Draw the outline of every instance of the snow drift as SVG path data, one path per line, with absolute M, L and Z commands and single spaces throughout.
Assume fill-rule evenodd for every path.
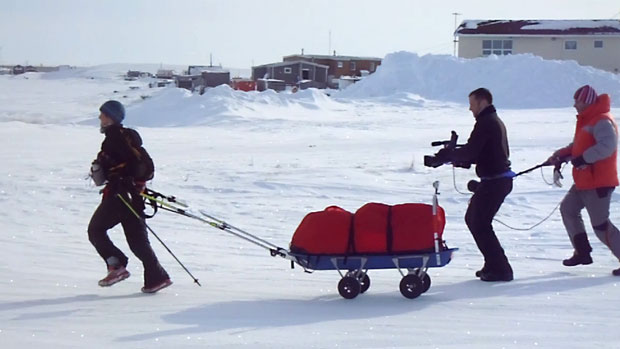
M 392 96 L 404 92 L 412 93 L 428 99 L 462 103 L 467 103 L 468 93 L 479 87 L 486 87 L 494 94 L 494 103 L 501 108 L 552 108 L 572 106 L 572 97 L 575 90 L 582 85 L 590 84 L 600 93 L 609 93 L 613 100 L 620 97 L 620 76 L 590 67 L 582 66 L 573 61 L 544 60 L 540 57 L 529 54 L 522 55 L 492 56 L 473 59 L 466 59 L 445 55 L 426 55 L 422 56 L 408 52 L 398 52 L 387 55 L 375 73 L 336 95 L 341 98 L 364 98 Z

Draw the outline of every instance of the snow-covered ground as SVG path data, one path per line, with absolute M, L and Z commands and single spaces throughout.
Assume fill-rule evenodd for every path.
M 466 104 L 469 91 L 487 85 L 496 96 L 496 106 L 508 129 L 513 170 L 520 171 L 542 162 L 553 150 L 570 142 L 574 127 L 573 91 L 585 82 L 612 96 L 615 116 L 619 116 L 620 82 L 618 76 L 567 62 L 551 62 L 528 56 L 496 57 L 466 61 L 446 56 L 423 56 L 402 52 L 389 55 L 376 74 L 342 92 L 302 91 L 298 93 L 242 93 L 220 86 L 200 96 L 172 88 L 149 89 L 144 81 L 125 82 L 118 76 L 125 71 L 107 72 L 96 67 L 72 72 L 0 76 L 0 247 L 0 341 L 2 348 L 202 348 L 206 347 L 393 348 L 578 348 L 585 347 L 616 348 L 620 342 L 620 280 L 609 273 L 620 264 L 592 234 L 594 265 L 566 269 L 560 261 L 573 253 L 557 211 L 543 224 L 529 231 L 513 230 L 496 223 L 496 230 L 516 273 L 511 283 L 484 283 L 473 277 L 482 259 L 463 221 L 469 196 L 459 193 L 474 176 L 473 170 L 456 169 L 454 187 L 453 172 L 447 165 L 433 170 L 422 165 L 423 155 L 436 151 L 429 142 L 448 138 L 450 130 L 456 130 L 465 141 L 474 122 Z M 163 211 L 147 222 L 204 286 L 198 287 L 153 236 L 150 241 L 175 284 L 155 295 L 142 295 L 141 265 L 127 248 L 120 226 L 110 232 L 112 238 L 130 257 L 131 278 L 110 288 L 99 288 L 96 281 L 105 274 L 105 267 L 86 237 L 86 226 L 101 196 L 85 176 L 102 140 L 96 121 L 99 104 L 114 97 L 128 106 L 126 125 L 138 128 L 156 164 L 156 176 L 150 186 L 285 248 L 304 214 L 335 204 L 352 211 L 367 202 L 431 202 L 433 180 L 441 181 L 439 202 L 447 212 L 446 240 L 449 246 L 460 249 L 447 267 L 430 269 L 431 290 L 414 300 L 403 298 L 398 290 L 401 277 L 396 270 L 370 271 L 372 287 L 354 300 L 341 299 L 336 288 L 340 277 L 335 271 L 307 273 L 249 243 L 201 223 Z M 497 218 L 510 226 L 523 229 L 540 221 L 555 209 L 572 181 L 567 166 L 563 189 L 550 186 L 551 170 L 519 176 Z M 611 219 L 620 225 L 620 195 L 614 192 Z

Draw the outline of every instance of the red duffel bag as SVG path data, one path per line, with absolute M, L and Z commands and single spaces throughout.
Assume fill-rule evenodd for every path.
M 388 222 L 390 206 L 382 203 L 367 203 L 358 209 L 354 215 L 354 232 L 353 243 L 355 253 L 362 254 L 386 253 L 388 244 Z
M 316 255 L 322 254 L 343 255 L 349 253 L 349 249 L 351 229 L 353 214 L 337 206 L 331 206 L 322 211 L 316 212 L 312 212 L 306 215 L 294 233 L 290 246 L 291 253 L 306 253 Z
M 435 246 L 435 242 L 434 233 L 437 233 L 440 243 L 445 225 L 445 212 L 439 205 L 437 209 L 437 215 L 433 217 L 432 210 L 432 205 L 417 203 L 409 203 L 391 206 L 392 253 L 415 252 L 422 252 L 434 250 Z
M 318 255 L 391 254 L 416 253 L 435 251 L 435 232 L 441 246 L 442 236 L 445 225 L 445 213 L 442 207 L 438 207 L 436 217 L 432 213 L 432 206 L 427 204 L 413 203 L 402 204 L 391 206 L 380 203 L 367 203 L 353 214 L 337 206 L 331 206 L 322 211 L 310 213 L 304 217 L 293 236 L 290 247 L 291 252 Z

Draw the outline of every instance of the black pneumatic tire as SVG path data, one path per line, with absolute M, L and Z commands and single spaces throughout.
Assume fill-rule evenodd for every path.
M 412 299 L 416 298 L 422 294 L 424 286 L 421 279 L 417 275 L 413 274 L 408 274 L 401 279 L 400 286 L 400 291 L 403 296 L 407 298 Z
M 368 275 L 364 273 L 360 280 L 360 282 L 361 288 L 360 293 L 365 293 L 368 289 L 369 288 L 371 283 L 370 279 Z
M 430 276 L 426 273 L 425 273 L 421 280 L 422 282 L 423 287 L 422 289 L 422 293 L 424 293 L 428 291 L 431 285 L 431 280 Z
M 350 276 L 345 276 L 339 281 L 338 285 L 338 289 L 339 293 L 343 298 L 347 299 L 351 299 L 355 298 L 359 294 L 361 290 L 361 286 L 360 282 L 357 278 Z

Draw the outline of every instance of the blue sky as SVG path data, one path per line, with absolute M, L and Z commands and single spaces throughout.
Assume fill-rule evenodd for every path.
M 299 53 L 303 47 L 305 53 L 325 54 L 336 49 L 337 54 L 382 57 L 388 53 L 405 50 L 420 53 L 452 54 L 453 50 L 454 11 L 460 13 L 457 20 L 471 19 L 620 19 L 620 3 L 616 0 L 546 0 L 494 1 L 484 0 L 465 1 L 363 0 L 314 0 L 310 1 L 288 0 L 176 0 L 172 1 L 154 0 L 0 0 L 0 64 L 50 64 L 90 65 L 117 63 L 208 64 L 211 53 L 215 64 L 238 68 L 278 61 L 285 55 Z

